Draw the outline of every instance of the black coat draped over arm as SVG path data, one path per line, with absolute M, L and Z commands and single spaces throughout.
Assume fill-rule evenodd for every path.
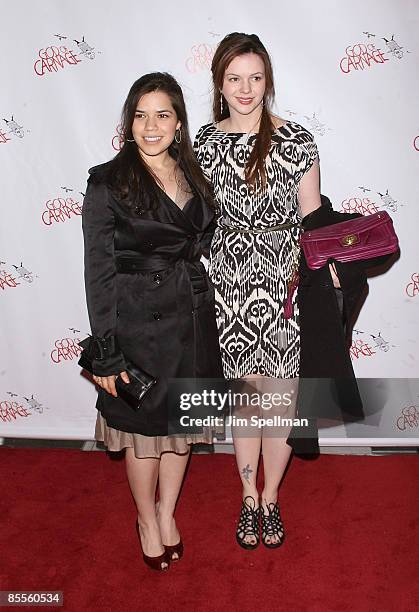
M 341 288 L 335 290 L 328 264 L 317 270 L 311 270 L 308 266 L 302 250 L 299 272 L 300 278 L 297 298 L 300 316 L 300 377 L 298 401 L 298 417 L 310 419 L 310 427 L 294 427 L 288 441 L 296 453 L 315 453 L 319 451 L 317 428 L 317 419 L 321 418 L 342 421 L 362 420 L 364 415 L 362 402 L 359 392 L 349 352 L 352 328 L 359 306 L 367 292 L 367 269 L 383 263 L 388 257 L 344 263 L 334 261 Z M 322 195 L 322 206 L 303 218 L 302 225 L 304 230 L 311 230 L 356 218 L 359 214 L 341 213 L 333 210 L 330 200 Z

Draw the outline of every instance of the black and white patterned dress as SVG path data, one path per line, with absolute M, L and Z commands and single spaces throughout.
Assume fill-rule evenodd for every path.
M 237 378 L 255 373 L 278 378 L 291 378 L 299 375 L 299 320 L 297 306 L 294 302 L 294 316 L 286 321 L 282 315 L 288 280 L 292 272 L 295 256 L 295 244 L 300 234 L 297 196 L 300 179 L 310 168 L 317 156 L 317 149 L 311 133 L 297 123 L 289 122 L 273 132 L 271 148 L 266 160 L 267 188 L 260 192 L 249 189 L 244 179 L 244 169 L 256 135 L 223 132 L 213 124 L 202 126 L 196 137 L 194 148 L 203 171 L 213 185 L 219 212 L 215 234 L 211 246 L 209 274 L 215 288 L 217 321 L 224 372 L 226 378 Z M 227 231 L 224 227 L 269 230 L 254 234 L 236 231 Z M 279 231 L 269 231 L 270 227 L 294 222 L 297 226 Z

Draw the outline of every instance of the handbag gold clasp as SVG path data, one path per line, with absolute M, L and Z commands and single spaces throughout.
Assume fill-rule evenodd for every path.
M 359 237 L 355 234 L 350 234 L 345 236 L 344 236 L 341 241 L 342 246 L 347 247 L 353 246 L 359 242 Z

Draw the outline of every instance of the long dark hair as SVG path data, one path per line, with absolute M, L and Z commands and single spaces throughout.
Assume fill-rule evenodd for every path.
M 259 130 L 245 169 L 245 176 L 246 182 L 254 187 L 259 183 L 264 187 L 266 183 L 266 177 L 265 160 L 268 154 L 271 143 L 272 134 L 275 128 L 271 118 L 271 108 L 275 93 L 272 66 L 269 54 L 257 35 L 234 32 L 228 35 L 219 43 L 213 58 L 211 67 L 214 87 L 213 110 L 213 119 L 216 123 L 230 116 L 229 109 L 226 101 L 220 92 L 223 86 L 225 72 L 228 66 L 235 57 L 249 53 L 257 54 L 264 63 L 266 84 Z M 223 102 L 223 111 L 221 104 L 221 98 Z
M 114 193 L 131 208 L 135 209 L 139 207 L 142 209 L 155 208 L 158 201 L 157 179 L 139 153 L 137 145 L 133 142 L 132 127 L 138 102 L 145 94 L 160 91 L 168 95 L 178 119 L 181 123 L 180 132 L 180 142 L 173 141 L 169 147 L 168 152 L 185 174 L 188 181 L 207 201 L 211 205 L 213 204 L 212 193 L 210 186 L 203 174 L 194 154 L 189 133 L 186 108 L 181 88 L 174 77 L 167 73 L 155 72 L 144 75 L 134 82 L 125 101 L 122 111 L 121 124 L 121 131 L 123 142 L 122 148 L 110 163 L 107 173 L 107 182 Z

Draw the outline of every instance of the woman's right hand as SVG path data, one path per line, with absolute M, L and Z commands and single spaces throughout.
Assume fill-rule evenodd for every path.
M 93 378 L 96 384 L 115 397 L 117 397 L 117 394 L 115 386 L 115 381 L 117 376 L 113 375 L 109 376 L 101 376 L 103 377 L 93 375 Z M 127 372 L 123 370 L 120 374 L 121 379 L 128 384 L 130 381 Z

